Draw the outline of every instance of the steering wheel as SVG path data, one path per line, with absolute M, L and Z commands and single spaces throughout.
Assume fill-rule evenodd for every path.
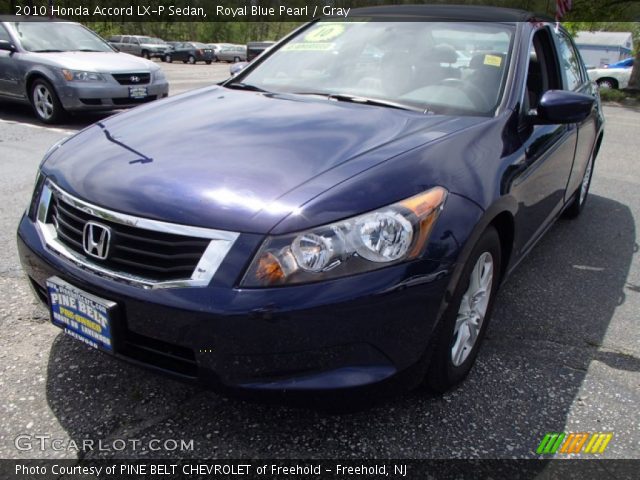
M 478 87 L 472 83 L 456 78 L 446 78 L 440 82 L 441 85 L 453 87 L 457 88 L 463 91 L 477 108 L 482 111 L 487 111 L 492 107 L 485 93 Z

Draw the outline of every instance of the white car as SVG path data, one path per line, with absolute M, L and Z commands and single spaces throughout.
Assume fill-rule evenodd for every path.
M 632 69 L 630 68 L 597 68 L 588 70 L 589 79 L 597 83 L 600 88 L 605 88 L 622 89 L 628 87 Z

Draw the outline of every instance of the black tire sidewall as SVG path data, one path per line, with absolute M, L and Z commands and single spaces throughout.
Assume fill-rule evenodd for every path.
M 453 296 L 443 316 L 441 326 L 426 380 L 429 387 L 436 391 L 443 392 L 462 381 L 468 374 L 474 363 L 491 319 L 492 312 L 500 282 L 502 259 L 501 253 L 500 238 L 495 228 L 489 227 L 482 235 L 474 247 L 465 264 L 461 273 L 459 281 L 455 288 Z M 487 310 L 477 339 L 469 355 L 461 365 L 455 367 L 451 358 L 451 349 L 453 344 L 456 319 L 462 298 L 468 287 L 470 275 L 478 259 L 485 252 L 489 252 L 493 259 L 494 275 Z
M 580 203 L 580 197 L 582 186 L 582 182 L 584 179 L 584 173 L 580 185 L 574 194 L 573 199 L 570 205 L 565 209 L 564 213 L 564 217 L 570 219 L 575 218 L 579 216 L 583 210 L 588 200 L 590 192 L 590 188 L 594 170 L 595 166 L 595 153 L 588 159 L 591 164 L 591 170 L 587 186 L 587 189 L 584 200 Z M 588 163 L 585 169 L 585 174 L 588 167 Z

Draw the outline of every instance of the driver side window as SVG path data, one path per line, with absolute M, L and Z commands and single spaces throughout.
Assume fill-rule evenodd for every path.
M 557 63 L 553 54 L 554 50 L 550 33 L 548 28 L 543 28 L 536 32 L 533 38 L 530 48 L 528 69 L 524 99 L 526 108 L 526 111 L 537 108 L 540 99 L 546 90 L 563 88 L 560 79 L 557 68 Z

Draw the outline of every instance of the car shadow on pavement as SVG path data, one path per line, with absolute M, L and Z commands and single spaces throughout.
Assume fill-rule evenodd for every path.
M 54 128 L 68 130 L 79 130 L 108 117 L 118 112 L 117 111 L 99 112 L 85 112 L 69 114 L 63 123 L 54 125 L 47 125 L 37 119 L 31 106 L 22 103 L 0 100 L 0 121 L 20 123 L 43 128 Z
M 460 386 L 441 397 L 420 391 L 402 394 L 373 408 L 353 413 L 337 415 L 312 409 L 252 402 L 221 396 L 198 387 L 186 385 L 115 360 L 60 334 L 52 346 L 48 365 L 47 394 L 49 406 L 71 439 L 111 442 L 115 439 L 140 439 L 140 449 L 94 451 L 86 453 L 86 458 L 109 457 L 125 458 L 145 455 L 146 442 L 152 438 L 193 441 L 193 449 L 147 451 L 145 458 L 391 458 L 496 458 L 535 457 L 535 451 L 544 433 L 567 431 L 616 431 L 625 420 L 606 411 L 610 395 L 625 395 L 615 382 L 619 374 L 639 371 L 638 359 L 624 351 L 624 325 L 617 325 L 613 332 L 608 332 L 615 310 L 624 304 L 626 296 L 639 294 L 627 288 L 627 274 L 637 249 L 634 217 L 626 205 L 592 194 L 582 216 L 575 221 L 559 220 L 502 288 L 487 338 L 469 378 Z M 568 423 L 569 413 L 584 420 L 579 427 Z

